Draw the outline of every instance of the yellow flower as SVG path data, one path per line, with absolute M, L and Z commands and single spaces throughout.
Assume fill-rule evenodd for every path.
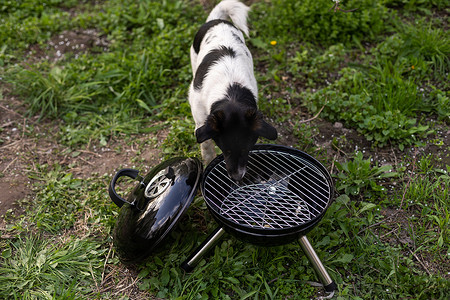
M 412 64 L 411 69 L 413 69 L 414 71 L 415 67 L 414 64 L 413 66 Z
M 274 40 L 269 43 L 273 46 L 275 46 L 277 43 L 277 41 Z

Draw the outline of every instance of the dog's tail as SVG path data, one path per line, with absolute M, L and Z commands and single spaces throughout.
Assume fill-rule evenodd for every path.
M 214 7 L 207 19 L 209 21 L 217 19 L 221 19 L 226 20 L 230 18 L 236 27 L 237 27 L 242 31 L 248 36 L 247 18 L 248 12 L 250 8 L 244 4 L 236 0 L 224 0 Z

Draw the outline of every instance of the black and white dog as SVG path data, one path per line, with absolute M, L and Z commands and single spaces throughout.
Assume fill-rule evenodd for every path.
M 195 37 L 190 52 L 192 68 L 194 78 L 190 86 L 189 95 L 189 101 L 196 126 L 195 134 L 198 142 L 201 143 L 201 150 L 203 159 L 206 165 L 216 156 L 213 140 L 222 151 L 229 176 L 236 181 L 240 181 L 245 174 L 248 160 L 248 154 L 256 142 L 259 136 L 273 140 L 277 138 L 277 132 L 275 128 L 263 120 L 263 116 L 257 107 L 257 85 L 253 72 L 253 64 L 252 57 L 244 41 L 243 31 L 248 37 L 247 18 L 249 7 L 235 0 L 224 0 L 212 10 L 205 24 L 201 26 Z M 231 19 L 232 23 L 226 20 Z

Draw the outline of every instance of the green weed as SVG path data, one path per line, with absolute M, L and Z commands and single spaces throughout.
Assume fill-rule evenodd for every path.
M 421 110 L 424 100 L 422 96 L 420 95 L 418 87 L 413 80 L 403 78 L 402 74 L 405 69 L 399 66 L 395 66 L 386 61 L 384 62 L 379 62 L 374 66 L 372 68 L 372 72 L 364 73 L 364 81 L 354 87 L 354 91 L 366 88 L 372 96 L 372 102 L 377 112 L 388 111 L 398 111 L 407 116 L 413 116 L 417 111 Z
M 333 276 L 340 287 L 338 297 L 347 298 L 352 297 L 373 298 L 380 297 L 389 298 L 408 297 L 444 299 L 450 287 L 447 281 L 438 275 L 427 276 L 407 250 L 405 256 L 401 246 L 383 242 L 375 231 L 370 230 L 370 225 L 383 224 L 384 217 L 380 215 L 380 205 L 372 203 L 351 201 L 347 195 L 341 195 L 327 211 L 327 215 L 322 221 L 309 235 L 317 247 L 326 253 L 325 263 L 331 270 Z
M 109 180 L 109 176 L 103 175 L 88 182 L 79 178 L 76 178 L 64 168 L 57 164 L 52 166 L 44 165 L 37 165 L 37 172 L 30 173 L 29 177 L 37 180 L 35 202 L 38 203 L 28 208 L 27 219 L 40 230 L 55 234 L 61 231 L 72 229 L 80 218 L 84 219 L 86 225 L 85 229 L 95 233 L 100 227 L 104 230 L 109 231 L 114 221 L 114 216 L 116 215 L 115 206 L 108 200 L 106 195 L 103 190 Z M 13 229 L 21 231 L 27 229 L 18 223 Z
M 36 224 L 38 228 L 54 233 L 64 229 L 68 229 L 73 226 L 76 221 L 78 216 L 78 212 L 82 207 L 82 203 L 79 198 L 79 195 L 82 194 L 83 188 L 82 180 L 73 178 L 71 173 L 66 174 L 62 173 L 58 165 L 55 170 L 49 170 L 49 166 L 41 166 L 40 173 L 32 177 L 42 180 L 42 189 L 36 194 L 36 199 L 39 203 L 31 220 Z M 44 178 L 37 177 L 46 173 Z
M 183 251 L 191 249 L 185 245 L 186 241 L 180 240 L 181 244 L 177 245 L 182 249 L 172 249 L 170 255 L 156 255 L 143 266 L 140 273 L 142 289 L 149 289 L 162 298 L 173 298 L 194 299 L 198 297 L 216 297 L 222 299 L 266 297 L 273 300 L 276 295 L 291 295 L 297 297 L 307 297 L 314 293 L 314 289 L 306 285 L 304 281 L 310 279 L 314 280 L 314 272 L 307 267 L 307 262 L 296 244 L 273 248 L 262 248 L 242 243 L 228 237 L 216 247 L 211 255 L 202 260 L 192 274 L 182 274 L 178 265 L 187 254 Z M 280 251 L 286 254 L 280 256 Z M 289 265 L 289 273 L 286 272 Z
M 382 146 L 391 141 L 397 141 L 401 150 L 407 145 L 416 143 L 417 139 L 425 136 L 430 133 L 427 126 L 418 123 L 415 117 L 418 112 L 428 112 L 432 110 L 438 114 L 440 118 L 446 120 L 449 112 L 441 105 L 447 102 L 446 96 L 439 92 L 433 96 L 424 92 L 423 83 L 418 83 L 431 78 L 437 78 L 448 72 L 449 64 L 446 48 L 448 37 L 439 30 L 433 30 L 428 27 L 421 25 L 416 27 L 404 27 L 402 32 L 389 37 L 371 52 L 376 56 L 371 58 L 370 67 L 361 64 L 341 69 L 339 73 L 339 79 L 315 93 L 308 92 L 304 93 L 307 106 L 314 112 L 326 105 L 322 115 L 333 120 L 342 120 L 355 127 L 376 145 Z M 301 61 L 298 55 L 293 59 L 294 67 Z M 425 47 L 423 40 L 429 40 Z M 428 36 L 421 39 L 419 36 Z
M 289 61 L 287 70 L 296 78 L 304 82 L 306 88 L 317 88 L 317 86 L 321 87 L 332 80 L 330 75 L 337 74 L 346 56 L 346 51 L 343 44 L 336 44 L 323 51 L 313 48 L 301 47 Z
M 450 53 L 450 37 L 449 33 L 444 31 L 440 28 L 431 28 L 431 24 L 427 26 L 421 24 L 418 26 L 409 26 L 405 28 L 404 38 L 405 42 L 402 47 L 402 56 L 423 57 L 425 61 L 429 62 L 433 67 L 434 70 L 443 76 L 450 70 L 450 59 L 448 54 Z
M 33 44 L 45 42 L 51 35 L 68 28 L 70 25 L 70 14 L 62 9 L 64 5 L 67 8 L 73 7 L 78 1 L 59 1 L 45 0 L 38 3 L 33 0 L 28 0 L 24 1 L 3 1 L 0 10 L 0 45 L 5 48 L 3 51 L 12 61 L 20 58 L 26 48 Z
M 338 179 L 336 186 L 337 191 L 343 191 L 345 194 L 355 196 L 362 194 L 369 198 L 377 196 L 379 197 L 386 193 L 386 188 L 378 184 L 381 181 L 387 178 L 397 177 L 399 174 L 393 171 L 391 165 L 380 166 L 382 167 L 372 166 L 371 158 L 363 159 L 363 152 L 357 152 L 354 157 L 353 161 L 347 161 L 343 163 L 335 162 L 335 164 L 339 172 L 335 177 Z
M 292 104 L 290 104 L 288 100 L 281 98 L 276 98 L 269 101 L 265 99 L 261 99 L 259 106 L 260 109 L 265 111 L 265 115 L 269 118 L 273 119 L 277 123 L 282 123 L 291 120 L 291 117 L 289 113 L 292 109 Z
M 449 192 L 450 184 L 450 177 L 447 170 L 425 168 L 429 170 L 424 175 L 418 175 L 411 181 L 409 186 L 402 198 L 405 202 L 405 207 L 417 213 L 416 218 L 418 218 L 421 225 L 416 230 L 415 235 L 418 240 L 417 245 L 426 245 L 435 251 L 441 250 L 442 252 L 446 251 L 445 246 L 449 244 L 449 229 L 450 213 L 448 209 L 450 202 L 450 196 Z M 433 231 L 428 229 L 433 227 Z M 428 160 L 424 157 L 424 161 Z
M 436 99 L 435 103 L 436 108 L 435 108 L 439 118 L 443 120 L 448 124 L 450 123 L 450 98 L 447 92 L 447 96 L 444 92 L 441 91 L 436 91 L 435 96 L 436 94 Z
M 185 118 L 187 119 L 175 120 L 171 122 L 171 129 L 167 137 L 162 144 L 164 155 L 168 158 L 176 156 L 200 156 L 199 151 L 200 147 L 197 143 L 194 133 L 195 124 L 191 118 Z
M 75 295 L 85 294 L 91 291 L 93 277 L 99 276 L 99 270 L 102 265 L 101 256 L 105 251 L 100 249 L 98 244 L 78 239 L 72 239 L 63 243 L 56 243 L 49 239 L 37 236 L 30 236 L 10 242 L 2 251 L 1 257 L 2 265 L 0 269 L 0 283 L 1 287 L 0 296 L 4 299 L 52 299 L 56 298 L 75 299 Z
M 433 0 L 429 1 L 425 0 L 383 0 L 383 4 L 389 7 L 397 8 L 401 8 L 408 11 L 421 11 L 425 13 L 429 13 L 431 8 L 435 8 L 442 9 L 449 6 L 448 0 Z
M 293 127 L 293 129 L 292 133 L 297 139 L 296 144 L 295 142 L 295 147 L 297 147 L 308 153 L 313 150 L 317 151 L 316 146 L 314 143 L 314 139 L 313 138 L 317 133 L 317 128 L 314 127 L 309 124 L 302 123 L 298 122 L 296 122 Z
M 103 114 L 98 114 L 94 112 L 68 112 L 61 118 L 66 122 L 61 125 L 59 134 L 61 142 L 72 147 L 92 142 L 97 142 L 102 146 L 106 146 L 112 137 L 120 137 L 127 134 L 151 132 L 157 129 L 143 124 L 143 121 L 135 118 L 130 119 L 129 110 L 125 109 L 121 110 L 117 108 L 112 107 L 108 109 L 105 109 Z
M 432 78 L 445 78 L 446 74 L 450 68 L 450 62 L 448 55 L 450 50 L 449 46 L 449 34 L 438 28 L 434 28 L 430 23 L 426 24 L 425 21 L 421 21 L 413 26 L 403 24 L 399 25 L 399 32 L 389 37 L 374 49 L 374 54 L 381 56 L 384 60 L 388 60 L 405 74 L 408 78 L 418 78 L 423 79 L 428 76 Z
M 271 2 L 270 7 L 265 3 L 256 3 L 251 16 L 258 19 L 254 26 L 256 35 L 261 39 L 281 41 L 283 43 L 290 40 L 303 41 L 312 41 L 320 43 L 329 44 L 339 42 L 351 42 L 374 39 L 376 35 L 384 32 L 389 29 L 389 13 L 385 7 L 378 2 L 368 1 L 346 1 L 344 5 L 347 9 L 354 8 L 358 9 L 351 13 L 334 13 L 331 9 L 334 3 L 325 0 L 317 1 L 304 1 L 300 2 L 291 0 L 280 0 Z M 269 28 L 266 24 L 272 24 Z
M 187 90 L 190 74 L 188 46 L 192 41 L 185 36 L 192 36 L 198 27 L 191 24 L 191 15 L 198 19 L 199 14 L 195 7 L 190 8 L 189 14 L 181 14 L 187 4 L 181 1 L 156 2 L 152 1 L 131 2 L 125 5 L 122 1 L 112 1 L 103 7 L 96 7 L 97 11 L 105 9 L 104 13 L 97 13 L 94 17 L 110 40 L 109 51 L 101 53 L 87 53 L 78 58 L 65 62 L 63 67 L 42 63 L 31 69 L 25 69 L 19 66 L 15 71 L 9 71 L 6 78 L 15 88 L 15 93 L 24 96 L 30 104 L 30 112 L 53 118 L 63 117 L 67 125 L 62 135 L 71 147 L 98 137 L 103 142 L 118 133 L 137 133 L 146 127 L 147 117 L 157 113 L 157 106 L 163 104 L 165 100 Z M 32 12 L 24 10 L 23 19 L 31 18 Z M 124 6 L 129 9 L 124 15 L 121 11 Z M 81 19 L 75 19 L 75 25 Z M 117 121 L 124 125 L 116 125 Z
M 63 70 L 58 67 L 52 67 L 47 75 L 42 74 L 42 72 L 36 69 L 26 69 L 20 70 L 14 78 L 14 82 L 18 83 L 16 86 L 19 93 L 28 94 L 30 113 L 33 114 L 39 113 L 41 117 L 59 117 L 63 112 L 72 111 L 87 111 L 92 110 L 92 106 L 89 102 L 98 92 L 98 88 L 103 82 L 96 81 L 84 82 L 73 86 L 68 77 L 70 76 L 67 70 Z
M 378 111 L 372 104 L 372 97 L 364 93 L 356 94 L 338 93 L 330 89 L 326 88 L 314 94 L 304 93 L 307 100 L 307 106 L 313 111 L 317 111 L 323 106 L 325 106 L 321 115 L 333 121 L 344 121 L 350 126 L 355 128 L 364 135 L 368 140 L 373 142 L 373 145 L 382 147 L 390 142 L 395 142 L 402 151 L 406 145 L 414 144 L 421 138 L 425 136 L 429 133 L 428 126 L 417 124 L 417 119 L 406 116 L 400 110 L 386 111 Z

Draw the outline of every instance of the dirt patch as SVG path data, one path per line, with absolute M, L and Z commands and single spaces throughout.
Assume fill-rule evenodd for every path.
M 145 174 L 155 165 L 160 162 L 160 147 L 167 135 L 168 130 L 164 130 L 157 133 L 137 136 L 133 139 L 126 136 L 112 140 L 104 147 L 93 145 L 78 149 L 72 149 L 57 143 L 54 133 L 58 131 L 56 122 L 37 121 L 37 117 L 26 117 L 26 105 L 4 92 L 5 96 L 0 101 L 0 188 L 2 192 L 0 196 L 0 221 L 4 215 L 10 209 L 17 215 L 19 208 L 16 204 L 18 200 L 25 200 L 32 190 L 34 180 L 30 179 L 30 175 L 37 171 L 38 166 L 46 164 L 50 166 L 57 165 L 64 167 L 77 178 L 87 178 L 98 175 L 112 174 L 120 168 L 129 167 L 134 167 L 133 162 L 144 166 L 141 172 Z M 4 225 L 0 223 L 0 228 Z
M 152 134 L 146 134 L 134 136 L 132 140 L 124 135 L 123 139 L 117 137 L 109 141 L 106 147 L 92 146 L 87 149 L 79 149 L 71 150 L 66 147 L 63 151 L 66 153 L 63 158 L 59 163 L 65 166 L 69 166 L 69 171 L 77 178 L 88 178 L 93 176 L 106 174 L 111 175 L 120 168 L 138 168 L 141 173 L 145 174 L 153 167 L 161 162 L 161 144 L 165 139 L 168 133 L 168 129 Z
M 29 194 L 28 179 L 22 172 L 27 169 L 26 165 L 19 166 L 19 153 L 15 151 L 15 146 L 19 144 L 19 140 L 23 137 L 23 133 L 19 129 L 23 122 L 24 116 L 20 113 L 24 111 L 24 106 L 12 97 L 0 98 L 0 192 L 0 228 L 4 228 L 4 223 L 3 216 L 9 211 L 19 214 L 21 211 L 16 201 L 24 199 Z
M 14 181 L 6 181 L 3 177 L 0 180 L 0 189 L 1 193 L 0 202 L 0 216 L 5 215 L 9 210 L 19 212 L 19 213 L 23 210 L 16 204 L 17 200 L 24 199 L 29 194 L 29 190 L 26 185 L 22 182 L 18 180 Z M 3 222 L 3 218 L 0 218 L 0 228 L 3 227 L 1 222 Z
M 104 35 L 103 35 L 96 29 L 87 29 L 83 30 L 64 31 L 54 36 L 44 45 L 32 45 L 26 55 L 34 61 L 46 60 L 53 62 L 63 59 L 68 55 L 73 55 L 76 59 L 81 54 L 88 51 L 94 53 L 108 50 L 109 43 Z

